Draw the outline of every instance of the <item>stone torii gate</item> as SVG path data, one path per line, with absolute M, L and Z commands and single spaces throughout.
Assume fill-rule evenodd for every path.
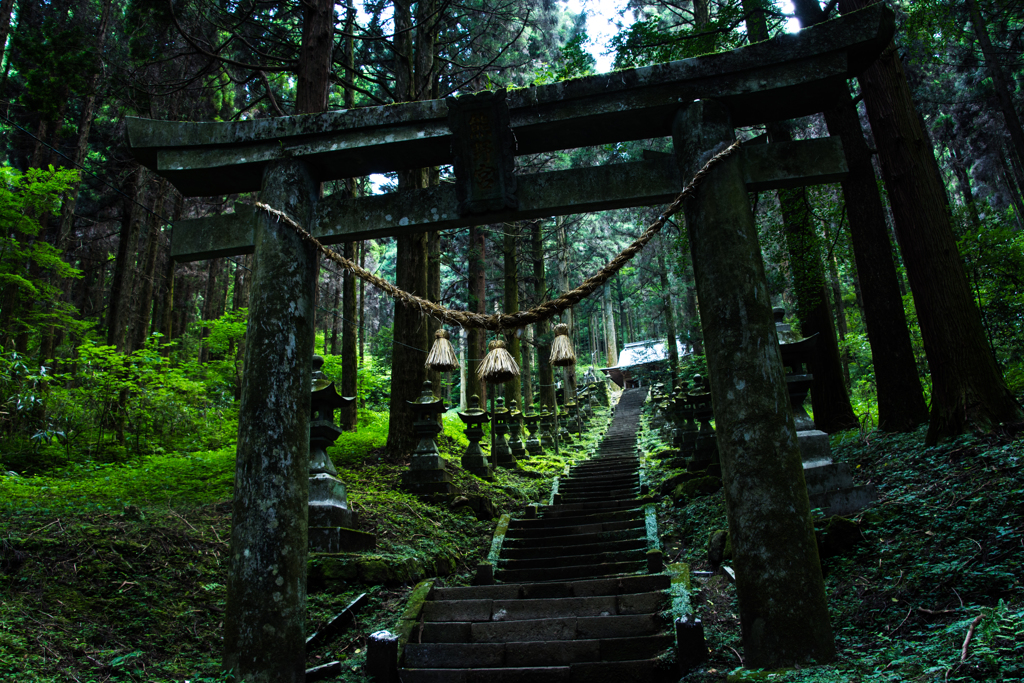
M 187 123 L 129 119 L 128 134 L 133 155 L 189 197 L 258 191 L 261 202 L 283 211 L 326 244 L 415 232 L 668 202 L 710 157 L 734 141 L 734 127 L 808 115 L 832 107 L 844 84 L 873 62 L 894 33 L 891 11 L 878 4 L 830 22 L 733 51 L 526 89 L 380 107 L 231 123 Z M 837 181 L 847 169 L 837 137 L 797 142 L 748 146 L 717 165 L 685 206 L 716 416 L 747 664 L 754 667 L 832 658 L 834 650 L 800 458 L 784 378 L 755 223 L 746 192 Z M 238 437 L 224 662 L 241 680 L 286 683 L 304 679 L 309 388 L 314 341 L 315 252 L 292 229 L 248 205 L 237 204 L 233 213 L 174 224 L 171 255 L 179 262 L 255 252 Z M 676 152 L 630 163 L 516 176 L 513 156 L 671 135 Z M 363 198 L 318 197 L 321 181 L 454 163 L 457 184 Z

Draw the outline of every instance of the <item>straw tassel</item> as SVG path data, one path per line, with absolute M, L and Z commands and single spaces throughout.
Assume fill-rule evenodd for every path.
M 435 340 L 425 362 L 425 367 L 438 372 L 449 372 L 459 368 L 459 363 L 450 340 L 450 335 L 447 330 L 442 328 L 435 331 Z
M 489 343 L 489 350 L 479 367 L 477 373 L 480 379 L 490 383 L 504 383 L 520 375 L 520 369 L 515 360 L 505 348 L 505 343 L 501 340 L 494 340 Z
M 576 364 L 576 358 L 569 335 L 569 329 L 567 324 L 557 324 L 554 328 L 554 332 L 555 336 L 552 345 L 550 357 L 550 365 L 562 367 Z

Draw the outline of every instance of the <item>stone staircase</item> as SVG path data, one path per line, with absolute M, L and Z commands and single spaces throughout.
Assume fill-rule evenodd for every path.
M 673 657 L 664 658 L 676 645 L 671 623 L 672 579 L 668 573 L 648 574 L 648 515 L 641 494 L 636 443 L 640 409 L 648 389 L 624 391 L 610 427 L 595 456 L 577 465 L 559 481 L 550 506 L 545 506 L 539 518 L 510 520 L 497 556 L 493 585 L 431 589 L 405 646 L 398 678 L 404 683 L 545 683 L 549 681 L 610 682 L 672 680 L 679 678 Z

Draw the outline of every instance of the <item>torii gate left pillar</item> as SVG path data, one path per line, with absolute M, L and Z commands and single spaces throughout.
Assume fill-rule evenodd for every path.
M 259 212 L 254 223 L 255 260 L 243 367 L 260 369 L 243 373 L 241 397 L 225 622 L 225 642 L 233 644 L 225 650 L 224 667 L 234 672 L 236 679 L 262 683 L 300 683 L 304 680 L 305 662 L 306 569 L 308 540 L 307 519 L 311 377 L 315 338 L 313 323 L 317 269 L 316 252 L 295 231 L 268 213 Z M 313 218 L 320 189 L 305 162 L 286 158 L 271 163 L 264 169 L 260 199 L 307 226 Z

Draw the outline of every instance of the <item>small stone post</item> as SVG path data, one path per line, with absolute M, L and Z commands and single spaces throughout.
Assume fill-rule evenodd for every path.
M 811 661 L 822 663 L 833 660 L 835 649 L 797 440 L 775 330 L 756 225 L 749 203 L 738 154 L 718 164 L 684 205 L 686 224 L 689 232 L 721 457 L 746 665 L 752 668 L 776 668 Z M 673 142 L 682 177 L 688 181 L 701 166 L 736 139 L 727 107 L 719 102 L 705 100 L 692 103 L 678 113 L 673 124 Z
M 255 264 L 252 279 L 240 407 L 224 634 L 224 667 L 249 683 L 300 683 L 305 677 L 306 578 L 308 535 L 307 521 L 311 363 L 314 352 L 314 301 L 317 270 L 314 250 L 291 229 L 266 212 L 257 212 L 255 226 Z M 320 190 L 304 162 L 286 159 L 269 163 L 264 173 L 260 200 L 288 214 L 300 224 L 310 226 Z

